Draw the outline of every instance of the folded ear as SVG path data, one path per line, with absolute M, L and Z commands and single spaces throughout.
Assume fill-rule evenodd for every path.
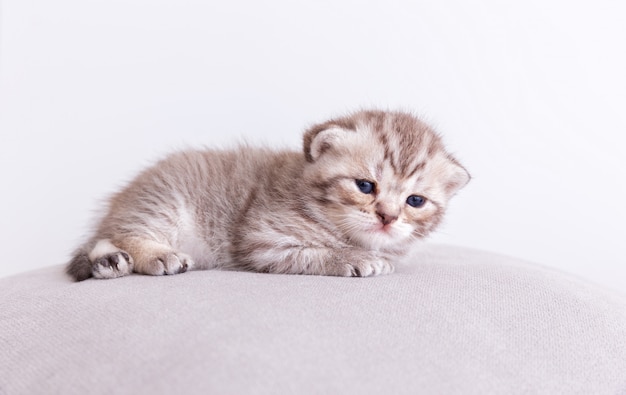
M 337 146 L 348 137 L 347 133 L 353 133 L 354 130 L 341 127 L 333 123 L 328 122 L 323 124 L 317 125 L 309 129 L 304 135 L 303 142 L 304 142 L 303 146 L 305 157 L 308 162 L 314 162 L 322 155 L 326 152 L 331 150 Z

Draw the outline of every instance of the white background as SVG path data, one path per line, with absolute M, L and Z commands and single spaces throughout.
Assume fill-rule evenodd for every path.
M 399 108 L 417 111 L 439 130 L 450 148 L 475 177 L 454 201 L 444 226 L 432 240 L 501 252 L 570 272 L 616 289 L 626 290 L 626 156 L 623 149 L 626 124 L 626 8 L 619 1 L 379 1 L 329 1 L 55 0 L 5 0 L 1 3 L 0 98 L 0 276 L 63 262 L 88 230 L 92 213 L 102 206 L 102 199 L 164 153 L 184 146 L 228 146 L 242 139 L 299 149 L 302 130 L 311 123 L 361 107 Z

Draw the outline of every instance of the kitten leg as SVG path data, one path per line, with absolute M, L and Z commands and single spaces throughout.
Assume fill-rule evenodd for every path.
M 392 273 L 394 269 L 393 265 L 385 258 L 376 252 L 368 251 L 352 247 L 334 249 L 330 248 L 293 246 L 280 248 L 268 243 L 266 248 L 260 248 L 258 244 L 254 249 L 245 251 L 245 255 L 239 256 L 239 260 L 245 264 L 247 268 L 252 270 L 273 273 L 281 273 L 336 276 L 357 277 L 365 277 Z
M 149 239 L 137 237 L 126 237 L 124 238 L 116 239 L 114 243 L 123 247 L 134 259 L 134 271 L 138 273 L 153 275 L 169 275 L 182 273 L 192 269 L 195 264 L 189 255 L 175 251 L 169 246 Z

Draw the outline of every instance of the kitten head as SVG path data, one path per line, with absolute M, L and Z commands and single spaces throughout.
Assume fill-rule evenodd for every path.
M 412 115 L 400 112 L 361 111 L 342 118 L 334 119 L 312 127 L 304 134 L 304 152 L 307 162 L 304 176 L 311 190 L 310 194 L 327 219 L 336 226 L 350 242 L 367 248 L 378 249 L 397 249 L 407 246 L 408 242 L 427 236 L 440 222 L 450 198 L 470 180 L 469 174 L 444 148 L 440 138 L 432 129 Z

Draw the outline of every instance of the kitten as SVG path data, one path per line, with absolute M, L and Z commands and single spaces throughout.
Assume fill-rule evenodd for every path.
M 304 152 L 280 151 L 243 147 L 229 151 L 207 150 L 175 153 L 143 172 L 121 191 L 111 198 L 108 211 L 99 224 L 93 237 L 77 251 L 67 267 L 67 273 L 79 281 L 89 278 L 115 278 L 135 272 L 152 275 L 176 274 L 191 270 L 219 268 L 275 273 L 345 276 L 367 276 L 392 273 L 394 260 L 406 253 L 413 242 L 429 234 L 440 222 L 450 198 L 469 181 L 469 174 L 444 148 L 440 139 L 426 124 L 409 114 L 400 112 L 361 111 L 311 127 L 304 135 Z

